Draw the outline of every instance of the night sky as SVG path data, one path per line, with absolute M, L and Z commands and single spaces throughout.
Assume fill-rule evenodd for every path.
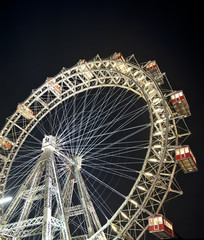
M 18 103 L 24 101 L 32 91 L 44 83 L 46 78 L 55 75 L 64 67 L 71 67 L 80 59 L 91 59 L 98 54 L 104 59 L 116 52 L 121 52 L 124 57 L 134 54 L 139 63 L 156 59 L 162 72 L 166 73 L 174 90 L 183 90 L 190 105 L 192 116 L 186 119 L 187 124 L 192 134 L 186 141 L 193 151 L 198 163 L 199 172 L 186 175 L 180 173 L 179 178 L 180 185 L 184 192 L 183 196 L 169 202 L 166 207 L 166 217 L 173 222 L 175 230 L 180 239 L 204 239 L 203 219 L 204 215 L 204 197 L 203 184 L 204 180 L 203 137 L 203 85 L 203 44 L 202 31 L 204 22 L 201 1 L 176 1 L 143 1 L 143 3 L 135 1 L 78 1 L 6 1 L 0 5 L 0 78 L 1 88 L 0 100 L 1 104 L 0 117 L 0 128 L 4 126 L 6 118 L 13 114 Z

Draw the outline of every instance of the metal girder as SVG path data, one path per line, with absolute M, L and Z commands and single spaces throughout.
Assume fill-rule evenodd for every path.
M 8 222 L 15 209 L 18 204 L 22 198 L 23 196 L 24 191 L 26 190 L 29 185 L 30 182 L 34 177 L 38 171 L 38 169 L 40 166 L 42 162 L 41 163 L 41 159 L 39 159 L 33 169 L 24 182 L 16 195 L 7 211 L 6 211 L 4 215 L 4 219 Z M 41 169 L 42 171 L 42 168 Z
M 92 202 L 86 187 L 83 179 L 80 172 L 79 171 L 80 183 L 81 181 L 83 191 L 87 200 L 87 203 L 88 209 L 90 212 L 92 220 L 97 231 L 101 228 L 101 224 L 98 217 Z M 105 237 L 103 233 L 102 234 L 105 240 Z
M 11 234 L 19 239 L 20 237 L 36 234 L 42 234 L 42 239 L 51 240 L 51 230 L 52 228 L 60 230 L 63 234 L 63 239 L 71 239 L 65 215 L 65 211 L 62 204 L 61 193 L 59 182 L 56 171 L 55 161 L 53 149 L 49 145 L 44 148 L 43 152 L 33 168 L 31 172 L 28 176 L 14 199 L 12 204 L 8 210 L 5 215 L 6 221 L 8 222 L 12 214 L 15 210 L 21 200 L 25 200 L 17 222 L 6 224 L 0 227 L 0 232 L 4 233 Z M 44 211 L 43 216 L 32 218 L 28 218 L 33 202 L 42 198 L 44 201 Z M 52 196 L 55 195 L 59 206 L 60 212 L 61 220 L 51 215 L 52 211 Z M 45 180 L 45 185 L 39 185 L 43 176 L 43 172 L 45 172 L 44 176 Z M 32 227 L 37 227 L 37 230 L 33 229 L 28 229 Z M 41 233 L 39 230 L 39 226 L 41 226 Z
M 44 199 L 43 221 L 42 236 L 42 240 L 50 240 L 51 238 L 51 223 L 52 205 L 52 192 L 53 180 L 53 176 L 52 161 L 54 161 L 54 153 L 48 148 L 46 149 L 45 149 L 43 154 L 41 155 L 47 159 L 46 164 L 45 184 Z
M 83 214 L 83 210 L 81 205 L 78 205 L 70 207 L 66 210 L 68 216 L 71 217 Z
M 19 222 L 11 223 L 0 226 L 0 233 L 8 234 L 12 235 L 14 234 L 15 236 L 15 234 L 19 227 L 20 228 L 24 228 L 33 226 L 42 225 L 43 221 L 43 217 L 36 217 L 34 218 L 33 218 L 25 220 Z
M 21 230 L 21 234 L 20 236 L 21 238 L 26 236 L 37 235 L 42 234 L 43 216 L 39 216 L 41 217 L 37 217 L 21 221 L 0 226 L 0 234 L 6 234 L 14 236 L 16 236 L 18 235 L 18 231 Z M 56 229 L 60 230 L 64 228 L 64 223 L 60 220 L 53 217 L 50 218 L 51 227 L 55 227 Z M 29 229 L 31 227 L 36 227 L 36 229 Z M 39 232 L 39 226 L 41 230 Z M 26 229 L 27 227 L 28 229 Z
M 65 156 L 61 153 L 60 152 L 56 152 L 56 153 L 71 165 L 73 169 L 73 173 L 77 187 L 80 199 L 81 204 L 80 205 L 72 206 L 72 207 L 68 204 L 66 212 L 67 212 L 69 218 L 70 217 L 80 215 L 84 215 L 86 223 L 88 233 L 89 237 L 93 235 L 96 229 L 97 232 L 101 227 L 101 225 L 94 207 L 88 192 L 81 174 L 79 165 L 78 164 L 77 160 L 69 158 L 70 157 Z M 106 238 L 103 232 L 99 235 L 101 235 L 102 239 L 106 239 Z M 67 200 L 67 197 L 64 199 Z M 72 174 L 71 172 L 70 170 L 70 174 Z M 70 180 L 70 175 L 69 178 Z M 68 201 L 69 202 L 69 198 Z
M 53 176 L 54 180 L 55 180 L 56 190 L 56 197 L 59 211 L 59 215 L 61 220 L 63 224 L 64 231 L 62 231 L 63 238 L 64 240 L 68 240 L 71 239 L 71 236 L 67 219 L 66 211 L 65 211 L 63 203 L 61 190 L 57 173 L 57 169 L 55 161 L 52 161 Z
M 84 214 L 87 227 L 89 237 L 93 235 L 94 233 L 94 228 L 91 217 L 90 213 L 88 209 L 87 198 L 84 192 L 84 190 L 82 184 L 82 179 L 80 174 L 79 169 L 75 168 L 74 173 L 75 176 L 78 189 L 81 203 Z

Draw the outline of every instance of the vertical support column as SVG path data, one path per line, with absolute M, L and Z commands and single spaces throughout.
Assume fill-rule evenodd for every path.
M 21 233 L 23 229 L 20 224 L 21 222 L 22 224 L 22 220 L 24 220 L 28 218 L 28 215 L 32 206 L 33 202 L 33 197 L 34 195 L 32 191 L 38 184 L 42 176 L 42 173 L 44 169 L 44 165 L 43 167 L 42 164 L 37 164 L 39 165 L 36 172 L 35 170 L 34 173 L 33 179 L 30 184 L 29 189 L 30 192 L 28 196 L 25 200 L 25 202 L 21 212 L 20 216 L 18 220 L 17 228 L 19 229 L 17 237 L 13 239 L 16 240 L 20 240 Z
M 15 197 L 12 201 L 9 207 L 5 213 L 4 216 L 4 218 L 8 221 L 11 217 L 19 203 L 22 198 L 22 192 L 23 192 L 29 188 L 29 184 L 32 180 L 39 168 L 39 165 L 43 159 L 42 160 L 42 155 L 30 173 L 25 180 Z M 43 168 L 41 168 L 40 171 L 43 171 Z M 42 172 L 41 173 L 42 175 Z
M 66 223 L 68 226 L 68 227 L 70 238 L 71 240 L 71 236 L 69 228 L 69 223 L 68 225 L 69 219 L 69 210 L 71 206 L 72 200 L 73 191 L 74 187 L 74 182 L 75 180 L 73 178 L 72 172 L 70 169 L 68 173 L 67 171 L 67 178 L 64 185 L 61 196 L 62 196 L 62 200 L 63 206 L 65 213 Z M 64 240 L 63 235 L 63 233 L 60 233 L 60 239 Z M 58 210 L 59 212 L 59 207 L 56 212 L 55 216 L 59 215 Z
M 92 237 L 94 235 L 95 231 L 100 230 L 101 226 L 100 222 L 91 199 L 87 190 L 83 179 L 80 171 L 82 163 L 82 159 L 83 160 L 81 156 L 76 156 L 72 158 L 64 155 L 59 152 L 55 152 L 58 153 L 56 154 L 64 158 L 65 162 L 70 165 L 71 170 L 70 170 L 68 178 L 65 184 L 65 187 L 63 193 L 63 197 L 66 210 L 67 209 L 69 209 L 71 203 L 71 199 L 68 198 L 72 196 L 73 187 L 69 186 L 70 190 L 66 193 L 65 190 L 70 182 L 72 182 L 71 185 L 74 183 L 73 181 L 74 179 L 77 186 L 79 197 L 81 204 L 81 208 L 82 208 L 86 226 L 86 229 L 88 233 L 88 237 Z M 101 240 L 106 240 L 106 238 L 104 232 L 103 232 L 98 236 L 96 237 L 100 239 Z M 69 192 L 70 196 L 67 195 Z M 68 216 L 69 218 L 69 212 L 68 214 L 67 218 Z
M 52 162 L 54 159 L 54 154 L 52 150 L 48 148 L 46 150 L 45 148 L 43 155 L 45 155 L 46 163 L 45 185 L 44 200 L 44 205 L 43 220 L 42 239 L 43 240 L 51 240 L 51 222 L 52 204 L 52 185 L 53 179 Z
M 88 204 L 86 196 L 85 192 L 84 194 L 83 184 L 81 180 L 81 179 L 78 167 L 75 167 L 74 173 L 75 175 L 77 185 L 80 198 L 81 202 L 82 208 L 83 209 L 86 223 L 88 232 L 88 236 L 91 237 L 94 233 L 93 223 L 92 222 L 90 213 L 88 209 Z
M 92 220 L 96 229 L 96 231 L 100 230 L 101 226 L 102 227 L 99 219 L 97 215 L 96 211 L 89 195 L 88 191 L 86 187 L 83 179 L 80 172 L 79 171 L 79 175 L 81 180 L 83 190 L 87 200 L 87 202 Z M 104 232 L 102 231 L 99 236 L 99 239 L 103 240 L 107 240 L 106 239 Z
M 86 187 L 80 171 L 78 171 L 79 178 L 80 180 L 84 195 L 87 201 L 87 206 L 89 210 L 91 218 L 96 229 L 96 231 L 100 230 L 101 226 L 101 224 L 98 217 L 93 204 L 89 195 L 88 191 Z M 106 240 L 106 238 L 104 232 L 102 231 L 99 236 L 98 236 L 100 240 Z
M 56 188 L 56 194 L 58 205 L 59 210 L 60 210 L 59 212 L 61 216 L 60 218 L 61 218 L 64 224 L 64 229 L 62 234 L 63 236 L 63 240 L 71 240 L 71 237 L 68 224 L 68 218 L 65 213 L 65 211 L 63 205 L 62 199 L 60 186 L 58 177 L 56 171 L 56 165 L 54 161 L 52 161 L 53 171 L 53 175 L 55 180 Z
M 39 168 L 41 168 L 41 171 L 43 170 L 43 168 L 42 164 L 39 164 L 39 166 L 33 177 L 33 179 L 29 187 L 30 194 L 29 195 L 25 200 L 24 206 L 23 207 L 19 218 L 18 221 L 21 221 L 26 219 L 28 214 L 30 211 L 32 205 L 33 199 L 33 195 L 32 190 L 37 186 L 39 179 L 40 177 L 41 179 L 42 172 L 41 172 L 40 173 Z

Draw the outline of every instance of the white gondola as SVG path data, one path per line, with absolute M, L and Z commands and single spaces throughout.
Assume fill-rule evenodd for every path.
M 26 119 L 31 120 L 34 116 L 34 112 L 29 108 L 23 104 L 18 104 L 17 108 L 17 112 L 22 113 L 20 114 L 26 118 Z

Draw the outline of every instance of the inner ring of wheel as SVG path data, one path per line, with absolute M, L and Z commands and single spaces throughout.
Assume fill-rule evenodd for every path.
M 116 219 L 118 215 L 130 200 L 135 191 L 139 194 L 137 188 L 140 184 L 141 179 L 144 177 L 145 168 L 151 157 L 152 153 L 156 156 L 159 161 L 154 179 L 151 180 L 151 185 L 143 198 L 143 200 L 140 204 L 132 219 L 138 217 L 142 211 L 144 211 L 152 192 L 154 189 L 158 179 L 161 168 L 162 170 L 163 161 L 166 156 L 166 150 L 168 142 L 169 115 L 164 98 L 156 82 L 152 79 L 140 68 L 126 63 L 126 68 L 131 67 L 131 70 L 128 75 L 118 70 L 117 65 L 117 61 L 106 60 L 104 61 L 87 63 L 90 70 L 80 71 L 78 66 L 71 69 L 65 70 L 56 76 L 55 78 L 58 84 L 65 85 L 67 87 L 66 91 L 62 92 L 61 96 L 53 99 L 47 106 L 45 105 L 41 110 L 28 124 L 19 136 L 18 139 L 11 139 L 15 143 L 11 150 L 5 158 L 7 159 L 7 163 L 6 168 L 3 169 L 2 174 L 5 180 L 2 193 L 4 192 L 5 187 L 10 168 L 15 157 L 28 135 L 41 119 L 49 112 L 62 102 L 75 94 L 85 91 L 92 88 L 117 86 L 118 87 L 126 88 L 142 96 L 146 101 L 148 105 L 151 124 L 151 128 L 149 146 L 141 172 L 129 195 L 111 219 L 90 239 L 94 239 L 98 233 L 102 231 Z M 48 91 L 50 91 L 50 87 L 46 83 L 36 90 L 25 100 L 24 104 L 29 107 L 36 101 L 42 101 L 41 97 Z M 17 125 L 20 114 L 16 111 L 8 121 L 2 131 L 2 136 L 7 137 L 10 133 L 13 126 Z M 119 237 L 131 227 L 131 219 L 122 230 Z M 161 147 L 158 150 L 153 143 L 153 136 L 154 136 L 154 142 L 157 137 Z M 86 72 L 91 72 L 95 76 L 91 79 L 86 79 L 85 74 Z M 158 212 L 164 200 L 163 198 L 157 209 Z M 155 129 L 155 122 L 161 120 L 161 115 L 163 120 L 157 124 Z M 153 135 L 160 130 L 161 135 L 156 136 Z M 154 91 L 154 94 L 150 95 L 150 91 Z M 101 67 L 97 67 L 100 62 Z

